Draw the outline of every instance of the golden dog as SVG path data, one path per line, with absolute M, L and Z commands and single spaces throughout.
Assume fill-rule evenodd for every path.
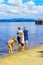
M 16 38 L 12 38 L 14 39 L 10 39 L 8 42 L 8 47 L 9 53 L 13 54 L 14 50 L 13 52 L 13 48 L 14 44 L 18 44 L 16 43 L 18 42 Z

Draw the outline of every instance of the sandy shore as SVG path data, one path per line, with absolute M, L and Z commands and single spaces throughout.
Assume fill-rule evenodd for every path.
M 0 58 L 0 65 L 43 65 L 43 45 L 40 46 L 26 50 L 23 52 L 14 53 L 13 55 L 8 55 L 1 57 Z

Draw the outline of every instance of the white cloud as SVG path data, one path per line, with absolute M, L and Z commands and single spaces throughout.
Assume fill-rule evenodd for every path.
M 10 11 L 16 13 L 14 12 L 19 12 L 16 10 L 10 10 Z
M 0 0 L 0 3 L 3 3 L 4 1 L 5 0 Z
M 20 5 L 22 4 L 22 0 L 8 0 L 8 2 L 9 4 Z
M 28 1 L 30 2 L 26 2 L 26 4 L 32 5 L 36 4 L 32 1 Z
M 7 4 L 0 4 L 0 10 L 1 14 L 0 12 L 0 18 L 15 18 L 19 17 L 28 18 L 37 18 L 35 19 L 39 18 L 43 18 L 43 5 L 39 6 L 36 6 L 34 2 L 32 1 L 28 1 L 30 2 L 23 3 L 22 0 L 8 0 L 8 3 L 13 4 L 15 5 L 12 6 L 11 4 L 11 6 Z M 0 0 L 0 1 L 1 1 L 2 0 Z

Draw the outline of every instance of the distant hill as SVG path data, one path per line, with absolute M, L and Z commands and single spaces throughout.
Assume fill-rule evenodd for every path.
M 15 19 L 0 19 L 0 22 L 34 22 L 35 20 L 36 19 L 31 19 L 19 18 L 21 19 L 17 18 Z

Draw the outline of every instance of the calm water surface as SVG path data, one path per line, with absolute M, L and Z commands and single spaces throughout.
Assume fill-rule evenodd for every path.
M 8 52 L 7 47 L 7 46 L 6 42 L 11 38 L 17 37 L 17 34 L 16 36 L 18 26 L 19 26 L 23 29 L 24 26 L 26 26 L 29 32 L 29 46 L 30 48 L 35 46 L 43 44 L 43 25 L 35 25 L 35 22 L 5 22 L 7 23 L 3 22 L 1 23 L 0 21 L 0 55 L 3 55 L 7 53 Z

